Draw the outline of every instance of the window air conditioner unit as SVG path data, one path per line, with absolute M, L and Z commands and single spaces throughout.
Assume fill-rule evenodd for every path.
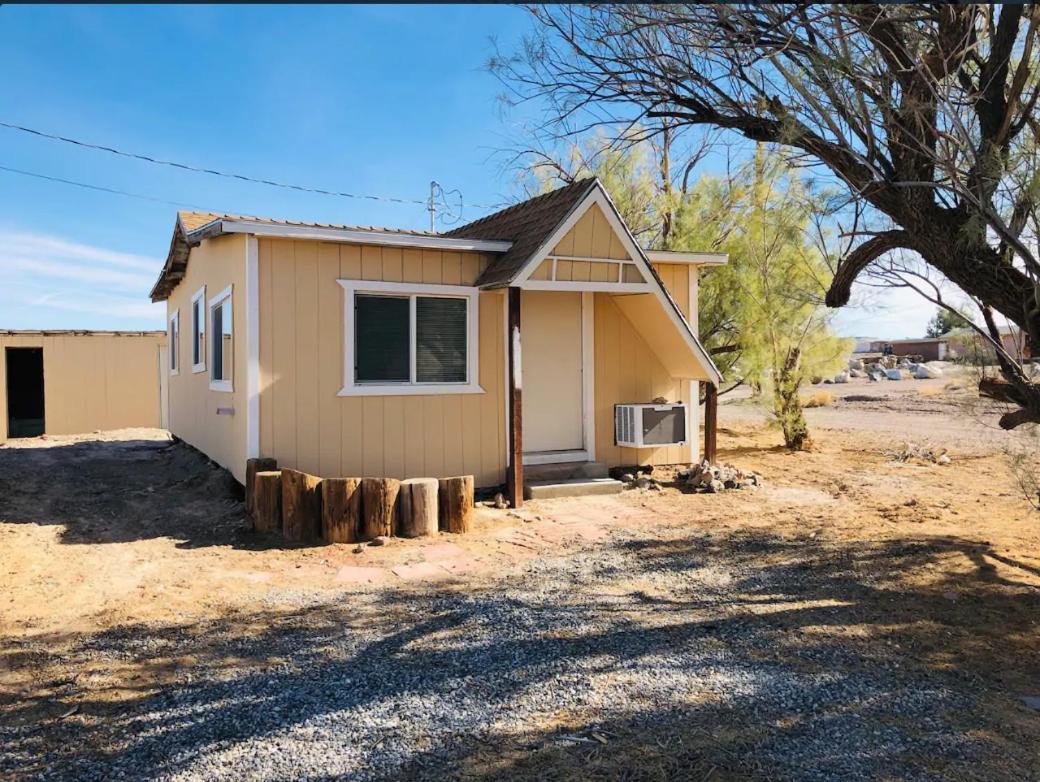
M 687 425 L 686 404 L 654 404 L 623 404 L 615 405 L 615 441 L 617 445 L 638 448 L 685 444 L 687 437 Z

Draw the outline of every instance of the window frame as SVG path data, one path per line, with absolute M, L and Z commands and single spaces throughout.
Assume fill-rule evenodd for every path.
M 233 393 L 233 382 L 236 345 L 236 338 L 233 313 L 233 285 L 229 286 L 208 300 L 207 310 L 208 326 L 208 334 L 213 335 L 213 310 L 226 301 L 228 316 L 231 324 L 232 346 L 232 354 L 231 377 L 224 379 L 215 379 L 213 375 L 217 368 L 217 361 L 210 362 L 209 381 L 209 390 L 228 393 Z
M 206 337 L 208 333 L 207 324 L 208 317 L 207 312 L 206 287 L 204 284 L 192 297 L 191 301 L 192 337 L 193 341 L 192 350 L 192 374 L 206 371 Z M 201 360 L 196 363 L 194 359 L 196 349 Z M 201 301 L 197 310 L 199 315 L 198 322 L 196 322 L 196 304 Z
M 343 325 L 343 386 L 337 396 L 382 396 L 467 394 L 486 393 L 479 383 L 479 289 L 471 286 L 444 285 L 350 280 L 337 280 L 344 292 Z M 357 382 L 355 375 L 355 296 L 365 294 L 409 298 L 409 366 L 410 380 L 406 382 Z M 417 382 L 416 377 L 416 298 L 425 296 L 462 299 L 466 301 L 466 381 L 454 383 L 434 382 Z
M 169 372 L 170 376 L 175 376 L 179 375 L 179 369 L 180 365 L 179 356 L 180 334 L 179 315 L 179 309 L 174 309 L 169 318 L 169 329 L 168 333 L 169 347 Z

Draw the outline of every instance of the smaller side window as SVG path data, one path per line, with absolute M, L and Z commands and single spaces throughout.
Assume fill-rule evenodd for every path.
M 177 375 L 179 371 L 179 336 L 180 332 L 179 325 L 179 310 L 174 310 L 169 322 L 169 349 L 170 371 L 170 375 Z
M 205 372 L 206 364 L 205 360 L 206 350 L 206 322 L 205 311 L 206 303 L 205 294 L 206 290 L 204 286 L 193 295 L 191 303 L 192 353 L 192 369 L 193 373 Z
M 234 343 L 233 334 L 232 290 L 230 286 L 209 301 L 210 381 L 210 389 L 230 392 L 234 389 L 232 383 L 233 373 Z

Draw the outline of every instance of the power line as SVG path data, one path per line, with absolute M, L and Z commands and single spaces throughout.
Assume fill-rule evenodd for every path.
M 423 200 L 341 192 L 249 176 L 242 174 L 195 166 L 139 153 L 130 152 L 109 146 L 96 144 L 11 123 L 0 121 L 0 127 L 22 132 L 46 139 L 57 141 L 80 147 L 104 152 L 157 165 L 165 166 L 187 171 L 302 192 L 353 199 L 378 201 L 391 203 L 428 206 L 429 201 Z M 467 204 L 472 207 L 491 209 L 498 208 L 491 205 Z
M 62 178 L 0 165 L 0 171 L 17 174 L 38 179 L 70 185 L 91 190 L 120 195 L 158 203 L 204 211 L 213 211 L 202 207 L 188 203 L 163 199 L 150 196 Z

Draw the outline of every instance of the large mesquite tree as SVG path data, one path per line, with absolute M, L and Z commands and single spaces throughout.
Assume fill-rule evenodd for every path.
M 1040 265 L 1037 248 L 1040 219 L 1040 174 L 1036 165 L 1040 123 L 1036 113 L 1040 84 L 1040 9 L 1032 5 L 742 5 L 533 6 L 530 10 L 540 24 L 518 57 L 494 59 L 492 65 L 521 98 L 547 100 L 551 127 L 580 130 L 591 124 L 626 125 L 664 119 L 674 127 L 699 126 L 724 129 L 750 140 L 780 144 L 800 162 L 824 166 L 848 188 L 852 242 L 837 267 L 826 301 L 836 307 L 848 302 L 853 281 L 870 265 L 892 251 L 913 251 L 980 304 L 990 338 L 999 341 L 995 313 L 1020 327 L 1034 355 L 1040 355 Z M 998 352 L 1002 379 L 985 379 L 981 391 L 1015 406 L 1000 419 L 1005 429 L 1040 420 L 1040 386 L 1030 382 L 1019 364 Z

